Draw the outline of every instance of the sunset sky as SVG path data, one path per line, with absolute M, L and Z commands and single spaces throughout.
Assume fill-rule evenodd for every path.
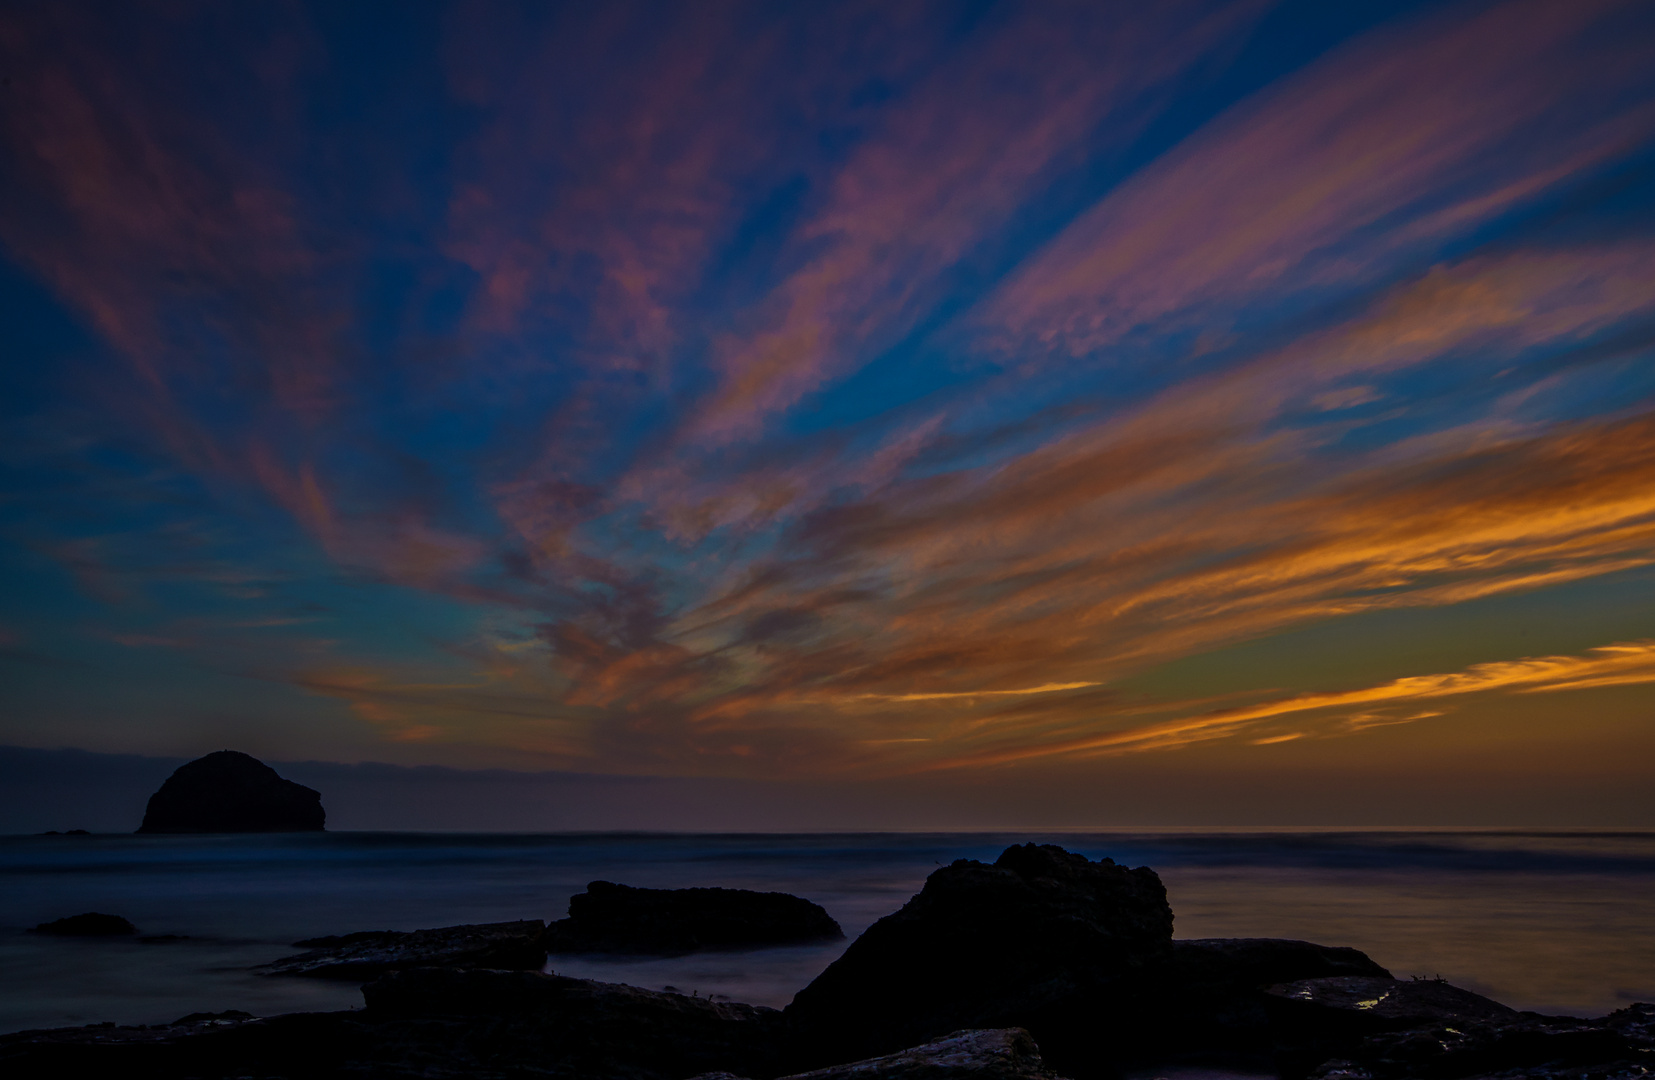
M 1655 7 L 1642 0 L 1293 3 L 95 3 L 11 0 L 0 22 L 0 745 L 188 757 L 227 745 L 268 757 L 798 785 L 1062 796 L 1083 817 L 1089 789 L 1147 781 L 1162 795 L 1302 784 L 1306 820 L 1338 785 L 1424 778 L 1481 792 L 1560 791 L 1604 820 L 1655 815 L 1655 747 Z

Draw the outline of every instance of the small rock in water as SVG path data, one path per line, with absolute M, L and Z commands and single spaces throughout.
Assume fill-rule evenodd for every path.
M 245 833 L 322 831 L 326 822 L 319 792 L 281 777 L 275 770 L 247 754 L 225 750 L 191 761 L 175 771 L 150 798 L 139 833 Z
M 647 889 L 594 880 L 570 901 L 568 918 L 551 923 L 546 932 L 547 951 L 554 954 L 606 953 L 673 956 L 704 950 L 750 948 L 842 939 L 844 935 L 838 924 L 818 905 L 791 894 L 722 888 Z
M 137 928 L 128 920 L 120 916 L 94 912 L 89 912 L 37 925 L 31 929 L 32 933 L 60 936 L 83 937 L 132 935 L 137 933 Z
M 372 931 L 304 940 L 294 944 L 312 950 L 253 968 L 259 974 L 366 980 L 391 971 L 415 967 L 479 968 L 507 970 L 537 970 L 545 964 L 546 953 L 540 941 L 545 925 L 537 919 L 503 923 L 464 925 L 407 932 Z

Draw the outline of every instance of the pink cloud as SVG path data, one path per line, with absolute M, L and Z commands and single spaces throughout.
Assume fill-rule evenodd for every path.
M 1655 129 L 1655 110 L 1627 88 L 1647 85 L 1655 54 L 1645 35 L 1615 33 L 1615 20 L 1635 6 L 1618 0 L 1563 5 L 1530 0 L 1487 8 L 1463 8 L 1361 39 L 1232 109 L 1110 194 L 1030 261 L 972 321 L 1014 353 L 1083 356 L 1171 319 L 1215 331 L 1252 296 L 1371 280 L 1392 270 L 1404 256 L 1429 255 L 1435 245 L 1629 149 Z

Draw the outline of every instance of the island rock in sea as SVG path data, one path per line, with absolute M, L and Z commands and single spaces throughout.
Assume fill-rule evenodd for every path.
M 226 833 L 322 831 L 326 820 L 319 792 L 281 777 L 275 770 L 247 754 L 224 749 L 187 763 L 175 771 L 151 797 L 139 833 Z

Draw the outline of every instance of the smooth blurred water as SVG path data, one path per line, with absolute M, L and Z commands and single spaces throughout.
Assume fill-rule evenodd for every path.
M 851 938 L 907 900 L 933 869 L 957 858 L 993 859 L 1007 844 L 1035 840 L 1158 870 L 1168 887 L 1179 937 L 1276 936 L 1360 947 L 1398 975 L 1438 975 L 1523 1009 L 1592 1015 L 1655 996 L 1655 832 L 1224 832 L 1184 831 L 1014 834 L 690 835 L 479 835 L 378 833 L 195 837 L 116 836 L 0 838 L 0 1031 L 95 1022 L 156 1023 L 193 1011 L 238 1008 L 257 1014 L 359 1006 L 355 985 L 249 975 L 247 967 L 294 952 L 294 939 L 366 929 L 400 929 L 564 915 L 569 897 L 595 878 L 651 887 L 723 886 L 795 893 L 823 904 Z M 836 944 L 653 960 L 553 959 L 560 973 L 781 1006 L 844 949 Z M 36 923 L 93 910 L 125 915 L 146 935 L 186 935 L 188 940 L 165 943 L 56 939 L 22 932 Z

